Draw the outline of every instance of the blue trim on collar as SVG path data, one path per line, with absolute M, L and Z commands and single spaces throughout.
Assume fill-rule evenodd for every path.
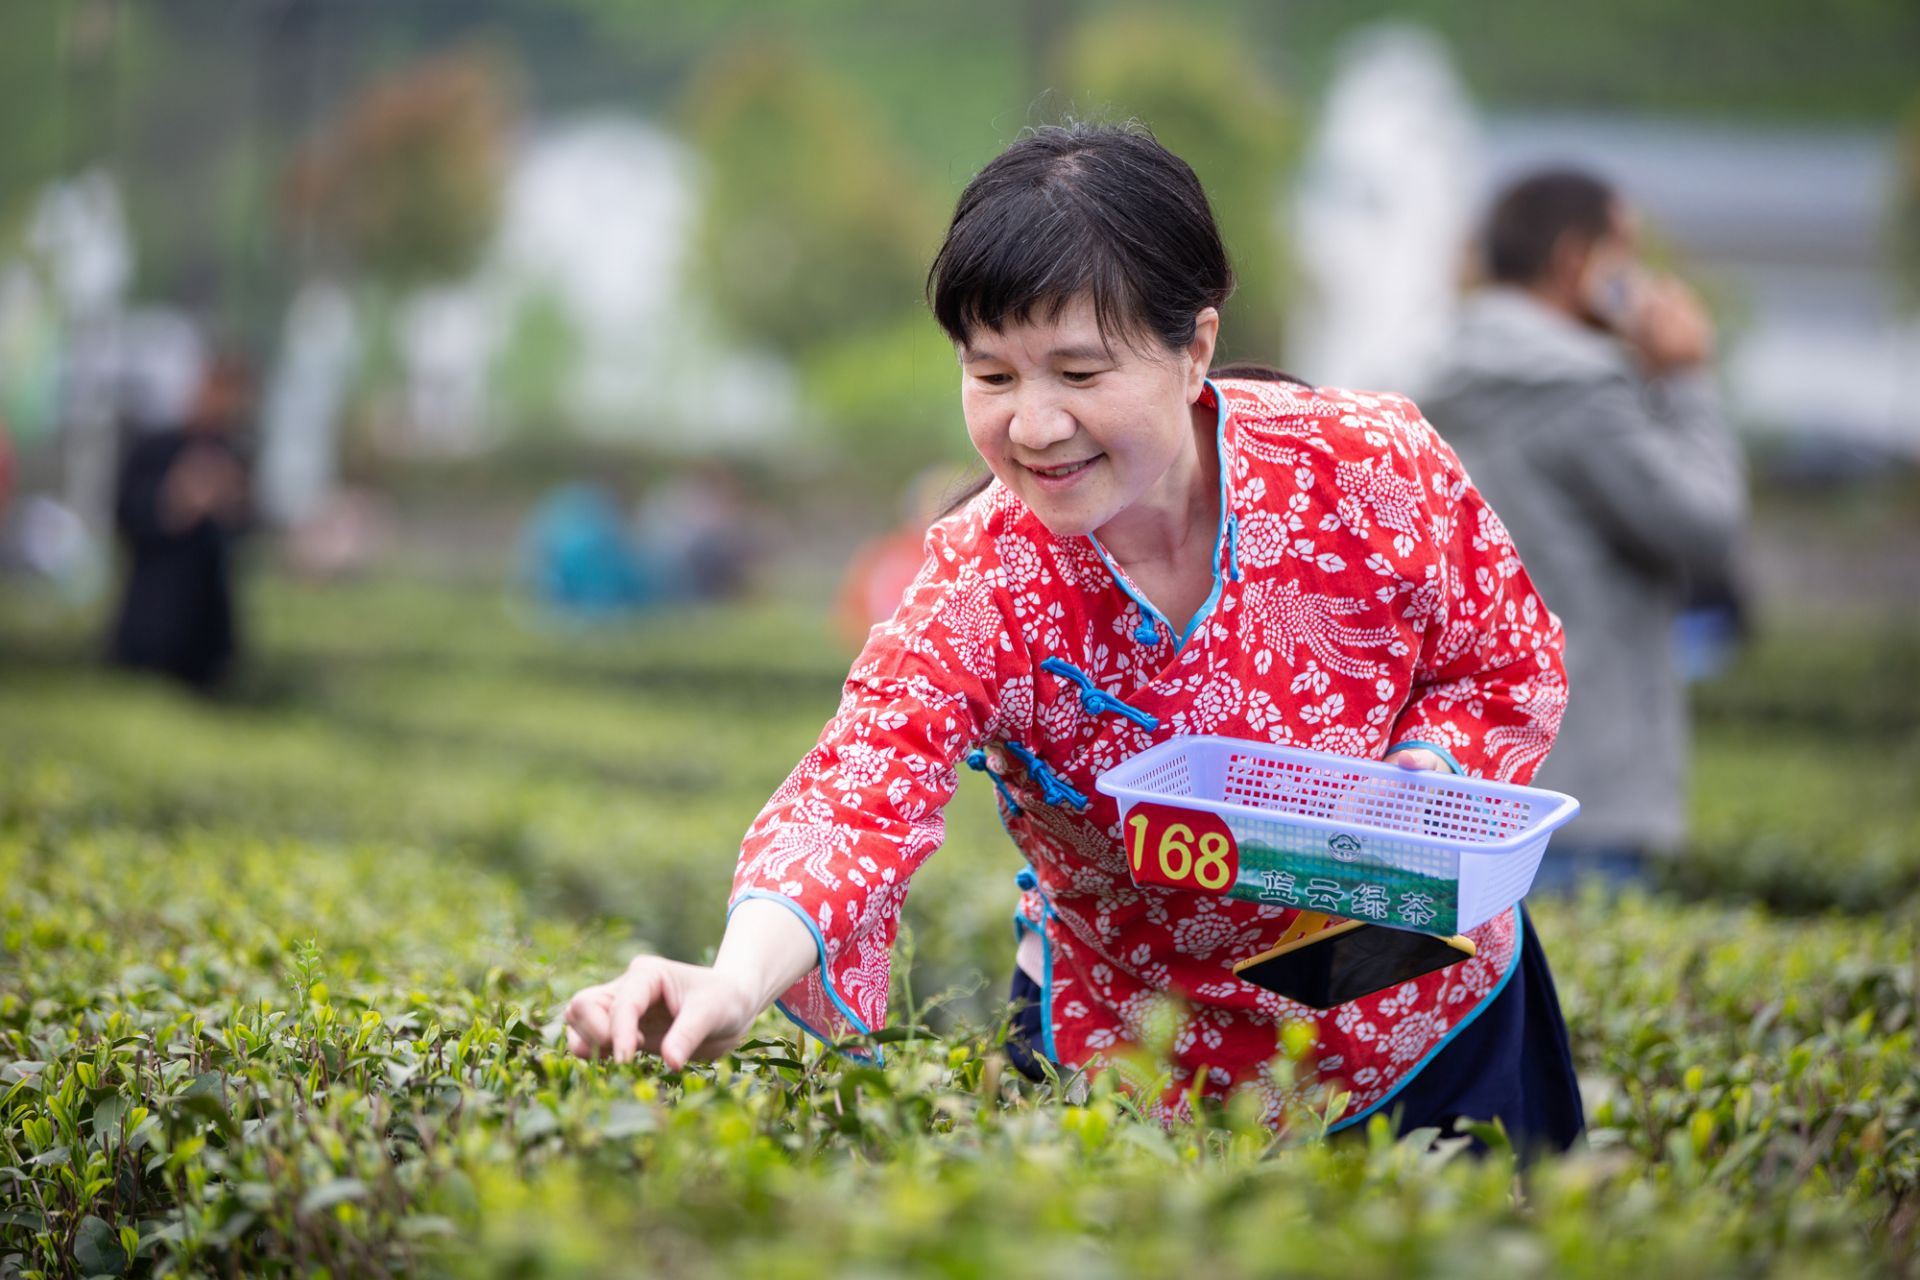
M 728 909 L 728 920 L 742 902 L 755 898 L 777 902 L 789 908 L 808 929 L 815 940 L 819 956 L 819 969 L 822 985 L 844 1017 L 863 1035 L 872 1035 L 871 1030 L 839 994 L 828 972 L 824 938 L 820 929 L 800 904 L 788 896 L 764 889 L 750 889 L 739 896 Z M 787 1008 L 783 999 L 774 1002 L 781 1013 L 824 1044 L 833 1045 L 832 1041 L 818 1032 Z M 884 1058 L 877 1046 L 871 1057 L 849 1050 L 837 1050 L 857 1059 L 884 1066 Z
M 1156 624 L 1165 625 L 1169 634 L 1173 634 L 1173 627 L 1170 621 L 1133 588 L 1095 536 L 1087 534 L 1089 541 L 1123 593 L 1131 599 L 1140 611 L 1141 619 L 1133 634 L 1135 641 L 1143 646 L 1159 644 L 1159 637 Z
M 1397 1095 L 1444 1049 L 1500 996 L 1520 966 L 1527 928 L 1526 922 L 1517 905 L 1509 909 L 1515 912 L 1515 943 L 1510 965 L 1494 988 L 1441 1038 L 1392 1088 L 1373 1104 L 1352 1116 L 1338 1122 L 1328 1128 L 1327 1133 L 1342 1131 L 1377 1112 Z
M 1085 535 L 1120 588 L 1140 609 L 1143 619 L 1133 635 L 1136 642 L 1144 646 L 1160 643 L 1156 624 L 1164 624 L 1174 640 L 1174 652 L 1182 649 L 1201 623 L 1209 617 L 1221 594 L 1223 582 L 1221 563 L 1223 551 L 1230 551 L 1233 564 L 1233 576 L 1238 579 L 1237 548 L 1237 521 L 1233 540 L 1229 541 L 1230 508 L 1225 435 L 1228 413 L 1226 396 L 1210 377 L 1203 384 L 1213 391 L 1216 401 L 1216 449 L 1220 490 L 1219 522 L 1212 561 L 1213 582 L 1211 591 L 1184 631 L 1176 631 L 1170 620 L 1130 586 L 1094 533 Z

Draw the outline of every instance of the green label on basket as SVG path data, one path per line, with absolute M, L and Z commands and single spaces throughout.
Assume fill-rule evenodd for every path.
M 1323 850 L 1278 849 L 1248 840 L 1239 845 L 1238 878 L 1226 895 L 1241 900 L 1288 906 L 1403 927 L 1442 937 L 1457 933 L 1457 881 L 1384 865 L 1367 856 L 1359 839 L 1345 833 L 1334 833 Z

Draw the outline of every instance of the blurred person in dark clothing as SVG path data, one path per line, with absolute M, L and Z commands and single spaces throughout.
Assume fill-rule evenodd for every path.
M 1712 370 L 1714 330 L 1697 295 L 1679 280 L 1651 272 L 1638 261 L 1638 215 L 1609 185 L 1583 172 L 1556 169 L 1526 177 L 1502 192 L 1492 208 L 1481 247 L 1486 284 L 1466 298 L 1448 349 L 1419 400 L 1503 521 L 1546 603 L 1565 625 L 1569 704 L 1559 738 L 1535 782 L 1580 798 L 1583 812 L 1549 847 L 1535 886 L 1553 893 L 1591 876 L 1616 884 L 1646 878 L 1652 856 L 1676 852 L 1686 835 L 1687 709 L 1675 648 L 1675 621 L 1690 599 L 1737 598 L 1733 561 L 1746 510 L 1743 458 L 1722 416 Z
M 251 406 L 252 383 L 243 365 L 229 356 L 210 363 L 179 426 L 149 432 L 132 445 L 123 463 L 116 500 L 116 527 L 128 559 L 127 579 L 110 638 L 109 656 L 115 665 L 167 675 L 203 693 L 216 691 L 231 670 L 238 651 L 231 545 L 249 514 L 248 477 L 235 439 Z

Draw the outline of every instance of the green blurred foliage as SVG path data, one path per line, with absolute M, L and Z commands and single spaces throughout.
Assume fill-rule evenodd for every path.
M 1137 13 L 1122 17 L 1089 18 L 1067 41 L 1063 76 L 1086 115 L 1098 119 L 1136 118 L 1148 125 L 1161 143 L 1190 164 L 1206 190 L 1239 282 L 1223 313 L 1221 360 L 1248 359 L 1271 363 L 1280 360 L 1287 269 L 1277 212 L 1284 181 L 1301 141 L 1297 115 L 1245 47 L 1229 31 L 1170 14 Z
M 705 285 L 741 336 L 801 360 L 822 345 L 886 328 L 914 302 L 942 220 L 912 162 L 876 123 L 884 114 L 828 69 L 790 45 L 757 41 L 725 47 L 695 74 L 680 115 L 707 168 L 700 251 Z
M 298 215 L 308 218 L 333 240 L 356 270 L 390 288 L 455 280 L 472 269 L 493 230 L 499 210 L 517 93 L 516 73 L 507 54 L 498 46 L 475 46 L 448 52 L 408 66 L 370 85 L 346 106 L 302 157 L 294 173 L 290 199 Z
M 889 328 L 863 333 L 820 346 L 801 364 L 802 385 L 810 403 L 826 422 L 833 443 L 849 465 L 850 477 L 877 495 L 894 490 L 919 469 L 937 460 L 979 463 L 967 436 L 959 401 L 959 371 L 953 346 L 922 309 L 900 314 Z
M 877 0 L 812 0 L 781 9 L 788 27 L 804 32 L 810 47 L 837 66 L 881 66 L 918 101 L 975 100 L 979 73 L 990 62 L 1023 78 L 1000 103 L 1013 127 L 1025 123 L 1030 100 L 1057 83 L 1033 70 L 1036 10 L 1054 7 L 1083 22 L 1122 21 L 1141 11 L 1228 31 L 1249 56 L 1308 99 L 1326 82 L 1341 39 L 1362 26 L 1396 17 L 1428 25 L 1449 40 L 1474 95 L 1499 108 L 1611 109 L 1716 116 L 1887 122 L 1897 115 L 1913 91 L 1913 68 L 1920 55 L 1920 8 L 1905 0 L 1760 0 L 1712 0 L 1680 6 L 1657 0 L 1606 0 L 1574 6 L 1544 6 L 1521 0 L 1298 0 L 1282 5 L 1246 0 L 1190 0 L 1178 7 L 1132 0 L 991 0 L 964 7 L 903 9 Z M 706 48 L 768 18 L 763 6 L 744 0 L 695 6 L 661 4 L 656 0 L 559 0 L 566 8 L 590 15 L 607 39 L 676 56 Z M 927 113 L 913 130 L 917 140 L 943 131 L 935 113 Z M 993 60 L 971 56 L 981 43 L 997 50 Z
M 1293 49 L 1314 83 L 1324 77 L 1329 55 L 1345 34 L 1368 23 L 1397 18 L 1427 25 L 1447 39 L 1475 96 L 1508 111 L 1535 107 L 1776 120 L 1818 119 L 1888 123 L 1910 96 L 1920 48 L 1920 8 L 1906 0 L 1758 0 L 1717 0 L 1679 5 L 1660 0 L 1606 0 L 1576 5 L 1541 5 L 1525 0 L 1311 0 L 1274 10 L 1272 37 Z
M 939 363 L 952 360 L 919 302 L 926 268 L 944 221 L 913 161 L 877 124 L 885 114 L 848 82 L 795 46 L 767 40 L 727 47 L 701 67 L 679 111 L 705 166 L 704 212 L 699 233 L 699 281 L 735 334 L 791 357 L 831 442 L 859 461 L 863 477 L 883 484 L 901 477 L 944 450 L 937 426 L 950 413 L 952 379 L 932 376 Z
M 486 31 L 523 58 L 538 107 L 556 113 L 611 104 L 653 114 L 670 106 L 701 57 L 776 22 L 821 63 L 861 85 L 907 150 L 949 195 L 1052 96 L 1075 92 L 1048 70 L 1047 32 L 1065 24 L 1130 23 L 1129 13 L 1173 14 L 1171 7 L 1001 0 L 953 9 L 889 6 L 874 0 L 809 0 L 772 14 L 747 0 L 688 6 L 649 0 L 462 0 L 461 4 L 345 5 L 316 0 L 237 5 L 225 0 L 171 0 L 162 7 L 115 0 L 7 0 L 0 16 L 0 223 L 15 217 L 46 179 L 104 156 L 124 181 L 140 242 L 143 296 L 214 291 L 229 323 L 274 325 L 290 278 L 310 265 L 304 229 L 281 239 L 272 220 L 286 155 L 306 134 L 371 82 Z M 1450 41 L 1474 94 L 1496 108 L 1593 108 L 1790 120 L 1893 121 L 1910 101 L 1920 45 L 1920 8 L 1905 0 L 1674 5 L 1628 0 L 1558 9 L 1503 0 L 1322 0 L 1278 6 L 1242 0 L 1189 0 L 1170 21 L 1226 33 L 1245 59 L 1302 101 L 1316 100 L 1341 39 L 1358 26 L 1394 15 L 1430 24 Z
M 916 877 L 884 1068 L 803 1044 L 774 1013 L 735 1055 L 682 1072 L 572 1060 L 560 1046 L 563 1001 L 646 945 L 698 960 L 716 940 L 739 832 L 830 714 L 845 660 L 819 619 L 781 609 L 683 611 L 584 636 L 526 625 L 493 596 L 394 579 L 318 590 L 261 582 L 256 637 L 273 659 L 247 701 L 216 707 L 88 668 L 81 619 L 19 594 L 0 599 L 0 883 L 0 1275 L 990 1275 L 1037 1267 L 1065 1275 L 1617 1277 L 1630 1267 L 1702 1277 L 1899 1275 L 1911 1263 L 1920 1180 L 1919 842 L 1897 836 L 1906 870 L 1859 913 L 1794 918 L 1719 900 L 1763 885 L 1767 871 L 1728 857 L 1694 899 L 1539 904 L 1533 915 L 1554 967 L 1592 1124 L 1588 1148 L 1518 1171 L 1504 1150 L 1477 1162 L 1431 1132 L 1395 1144 L 1386 1121 L 1329 1141 L 1304 1111 L 1283 1141 L 1233 1106 L 1163 1128 L 1102 1078 L 1079 1106 L 1015 1076 L 998 1050 L 1016 856 L 993 818 L 990 787 L 968 775 L 943 848 Z M 1703 777 L 1751 796 L 1794 781 L 1805 820 L 1805 884 L 1849 904 L 1834 852 L 1896 812 L 1914 737 L 1911 623 L 1855 633 L 1809 628 L 1773 635 L 1709 694 Z M 1788 733 L 1880 748 L 1809 755 L 1788 779 L 1754 741 Z M 1696 808 L 1703 836 L 1737 838 L 1732 793 Z M 1861 809 L 1844 780 L 1859 773 L 1884 809 Z
M 67 120 L 60 93 L 65 66 L 59 53 L 63 48 L 63 17 L 68 8 L 58 0 L 18 0 L 9 6 L 0 31 L 0 119 L 8 123 L 0 132 L 0 246 L 25 215 L 42 185 L 60 174 L 71 162 Z
M 1828 629 L 1794 628 L 1765 636 L 1728 673 L 1698 690 L 1693 839 L 1689 855 L 1672 868 L 1670 880 L 1691 892 L 1745 896 L 1787 911 L 1849 910 L 1867 913 L 1920 892 L 1920 800 L 1911 781 L 1920 775 L 1920 648 L 1911 622 L 1881 621 Z
M 1225 356 L 1283 358 L 1277 295 L 1288 287 L 1284 230 L 1262 225 L 1259 186 L 1284 176 L 1300 126 L 1295 106 L 1318 100 L 1342 39 L 1360 25 L 1394 15 L 1428 23 L 1448 39 L 1473 92 L 1495 109 L 1592 108 L 1768 118 L 1890 121 L 1912 97 L 1920 8 L 1901 0 L 1676 6 L 1629 0 L 1559 11 L 1502 0 L 1321 0 L 1272 7 L 1243 0 L 1192 0 L 1183 6 L 1062 0 L 993 0 L 961 8 L 903 8 L 866 0 L 808 0 L 773 13 L 743 0 L 687 7 L 642 0 L 465 0 L 459 5 L 341 5 L 322 0 L 235 5 L 223 0 L 10 0 L 0 21 L 0 234 L 14 227 L 46 179 L 104 159 L 122 182 L 138 244 L 139 298 L 188 304 L 259 350 L 277 340 L 283 304 L 299 280 L 347 255 L 394 287 L 459 272 L 490 225 L 493 158 L 476 122 L 527 102 L 547 118 L 607 106 L 661 117 L 706 100 L 733 150 L 715 163 L 739 242 L 718 231 L 708 249 L 743 331 L 791 352 L 821 421 L 845 448 L 896 452 L 902 464 L 952 452 L 956 419 L 914 341 L 902 336 L 952 195 L 1000 147 L 1065 102 L 1086 113 L 1138 114 L 1200 171 L 1220 211 L 1243 282 L 1224 335 Z M 477 34 L 526 66 L 483 92 L 442 94 L 440 125 L 420 121 L 430 91 L 393 92 L 414 70 L 470 48 Z M 290 157 L 328 120 L 333 147 L 309 149 L 306 175 L 332 174 L 328 198 L 293 202 L 294 218 L 279 224 Z M 851 372 L 890 349 L 915 351 L 916 364 Z M 755 152 L 757 130 L 793 144 Z
M 533 437 L 549 434 L 557 424 L 568 420 L 567 391 L 582 349 L 582 337 L 560 298 L 552 290 L 535 288 L 521 298 L 490 370 L 494 412 L 500 421 Z

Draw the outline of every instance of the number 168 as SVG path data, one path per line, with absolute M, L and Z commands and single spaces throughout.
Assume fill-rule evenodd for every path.
M 1220 894 L 1229 891 L 1238 877 L 1237 847 L 1231 833 L 1217 816 L 1205 813 L 1150 804 L 1136 805 L 1127 822 L 1127 843 L 1133 877 L 1137 884 L 1152 884 Z

